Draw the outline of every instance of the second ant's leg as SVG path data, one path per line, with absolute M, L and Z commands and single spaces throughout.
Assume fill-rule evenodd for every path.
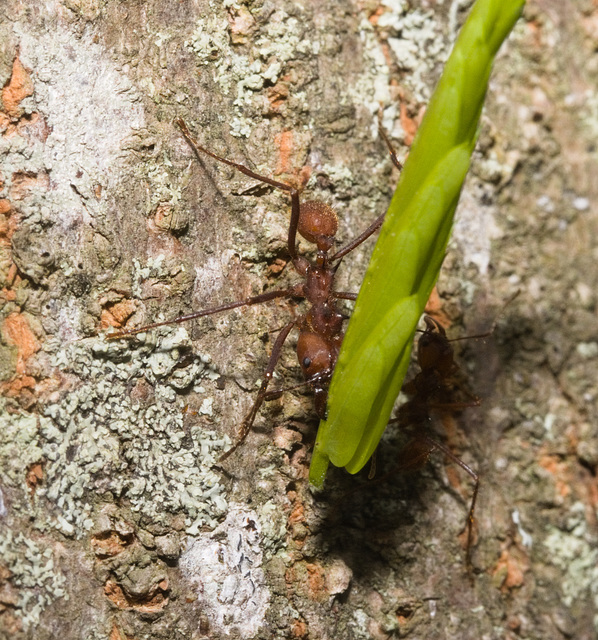
M 472 565 L 471 555 L 473 543 L 474 513 L 479 489 L 479 475 L 470 467 L 454 454 L 443 444 L 425 435 L 425 439 L 432 449 L 437 449 L 443 453 L 455 464 L 462 468 L 472 479 L 474 483 L 474 488 L 467 520 L 466 567 L 471 573 Z
M 295 321 L 292 321 L 283 327 L 274 344 L 272 350 L 264 376 L 257 396 L 251 409 L 243 421 L 238 438 L 231 448 L 220 457 L 219 462 L 223 462 L 243 443 L 250 431 L 259 410 L 267 394 L 267 389 L 280 355 L 283 345 L 291 330 L 295 326 Z
M 341 299 L 355 301 L 357 300 L 358 295 L 357 293 L 347 292 L 341 292 L 335 291 L 331 293 L 331 298 L 336 299 Z
M 468 408 L 475 407 L 479 407 L 481 403 L 480 399 L 468 392 L 464 390 L 461 391 L 468 394 L 472 399 L 470 402 L 463 402 L 441 403 L 428 403 L 427 407 L 432 409 L 439 410 L 447 410 L 459 411 Z

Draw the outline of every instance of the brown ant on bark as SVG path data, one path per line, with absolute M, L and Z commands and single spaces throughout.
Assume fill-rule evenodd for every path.
M 460 370 L 454 359 L 454 353 L 451 342 L 469 339 L 479 339 L 490 336 L 492 331 L 481 334 L 449 339 L 442 325 L 429 316 L 423 316 L 426 327 L 418 341 L 417 352 L 417 359 L 420 371 L 417 375 L 404 385 L 402 391 L 411 398 L 398 408 L 397 417 L 391 421 L 410 434 L 411 439 L 401 451 L 398 464 L 393 470 L 377 480 L 382 481 L 397 472 L 416 470 L 425 464 L 434 450 L 444 453 L 447 458 L 462 469 L 472 478 L 474 485 L 467 521 L 466 564 L 469 572 L 471 568 L 471 550 L 473 541 L 474 514 L 479 488 L 479 476 L 475 471 L 453 453 L 448 447 L 429 435 L 434 412 L 455 411 L 480 405 L 480 399 L 462 389 L 457 378 Z M 464 401 L 455 401 L 455 393 L 458 389 L 470 399 Z
M 368 477 L 370 481 L 364 488 L 369 488 L 387 481 L 398 473 L 406 473 L 417 470 L 424 466 L 435 450 L 441 452 L 452 462 L 461 468 L 472 478 L 474 486 L 467 518 L 466 566 L 471 576 L 471 551 L 473 543 L 474 514 L 479 488 L 479 476 L 473 469 L 459 458 L 445 445 L 430 435 L 434 414 L 459 410 L 480 405 L 480 399 L 463 389 L 458 378 L 460 370 L 454 358 L 454 351 L 450 343 L 468 339 L 480 339 L 492 335 L 493 329 L 486 333 L 449 339 L 443 326 L 430 316 L 423 316 L 427 328 L 418 331 L 422 334 L 417 343 L 417 360 L 420 370 L 414 377 L 403 385 L 402 392 L 411 397 L 398 408 L 396 417 L 390 420 L 389 424 L 396 424 L 410 436 L 410 440 L 402 447 L 398 458 L 390 471 L 374 479 L 376 471 L 376 454 L 372 458 L 371 465 Z M 465 401 L 455 401 L 455 394 L 458 390 L 469 399 Z M 361 489 L 356 488 L 350 494 Z
M 358 294 L 334 291 L 334 278 L 342 258 L 362 243 L 381 227 L 385 214 L 380 216 L 363 232 L 352 241 L 330 256 L 338 226 L 337 216 L 330 206 L 318 200 L 300 202 L 299 189 L 256 173 L 245 166 L 217 155 L 201 146 L 191 135 L 184 121 L 179 118 L 176 123 L 198 158 L 204 154 L 239 171 L 252 178 L 288 193 L 291 198 L 291 216 L 288 234 L 288 253 L 297 271 L 305 280 L 287 289 L 271 291 L 242 300 L 195 312 L 166 321 L 151 324 L 110 334 L 108 339 L 118 339 L 162 326 L 176 324 L 241 307 L 259 304 L 279 298 L 288 297 L 305 299 L 311 306 L 304 315 L 287 323 L 280 331 L 274 343 L 255 401 L 242 423 L 237 440 L 220 458 L 221 462 L 228 458 L 245 440 L 264 401 L 279 396 L 281 391 L 268 392 L 268 387 L 285 341 L 294 326 L 299 330 L 296 352 L 306 382 L 314 392 L 316 412 L 320 418 L 325 417 L 328 388 L 343 337 L 343 322 L 347 317 L 336 307 L 336 299 L 355 300 Z M 317 247 L 315 263 L 297 253 L 296 238 L 297 233 Z M 396 168 L 403 168 L 386 135 L 381 132 Z

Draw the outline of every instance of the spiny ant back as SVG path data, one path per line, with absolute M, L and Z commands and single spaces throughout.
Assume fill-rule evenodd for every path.
M 318 249 L 328 251 L 331 247 L 338 229 L 338 219 L 336 214 L 332 208 L 322 201 L 314 200 L 303 202 L 300 207 L 300 214 L 298 226 L 298 231 L 301 236 L 307 240 L 317 245 Z

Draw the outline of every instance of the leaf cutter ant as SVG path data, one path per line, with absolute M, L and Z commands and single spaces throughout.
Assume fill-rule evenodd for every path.
M 330 256 L 338 227 L 337 215 L 330 206 L 319 200 L 300 201 L 300 191 L 290 185 L 256 173 L 245 166 L 215 154 L 200 145 L 192 136 L 184 121 L 179 118 L 175 122 L 198 158 L 204 154 L 219 162 L 230 166 L 250 177 L 288 193 L 291 199 L 291 215 L 288 233 L 288 251 L 294 267 L 304 280 L 290 288 L 270 291 L 241 300 L 194 312 L 173 319 L 124 330 L 108 335 L 108 339 L 118 339 L 162 326 L 176 324 L 245 306 L 260 304 L 279 298 L 289 297 L 305 299 L 311 305 L 304 315 L 287 323 L 280 331 L 275 341 L 254 403 L 242 422 L 236 442 L 220 457 L 220 462 L 226 460 L 245 440 L 264 401 L 279 395 L 280 391 L 268 392 L 268 387 L 285 341 L 293 328 L 299 329 L 296 352 L 306 382 L 311 388 L 315 397 L 315 409 L 320 418 L 325 417 L 328 388 L 343 337 L 343 322 L 347 317 L 335 306 L 338 299 L 354 300 L 358 297 L 355 293 L 335 291 L 333 287 L 336 272 L 343 257 L 362 243 L 381 227 L 384 217 L 383 213 L 356 238 Z M 314 263 L 297 253 L 296 239 L 297 233 L 318 247 Z M 402 166 L 383 131 L 393 164 L 401 170 Z
M 480 405 L 480 399 L 462 388 L 458 379 L 460 369 L 454 359 L 454 352 L 450 343 L 468 339 L 480 339 L 491 335 L 494 328 L 486 333 L 449 339 L 443 326 L 430 316 L 423 316 L 427 328 L 418 331 L 422 334 L 417 344 L 417 360 L 420 370 L 412 379 L 403 385 L 402 391 L 410 398 L 397 409 L 397 417 L 390 420 L 388 424 L 396 424 L 410 436 L 410 440 L 402 447 L 395 465 L 390 471 L 374 479 L 376 468 L 376 455 L 372 457 L 367 488 L 383 483 L 396 474 L 419 470 L 428 460 L 435 450 L 442 452 L 452 462 L 461 468 L 472 478 L 474 485 L 471 501 L 467 516 L 466 567 L 471 577 L 471 551 L 473 544 L 474 515 L 480 483 L 478 474 L 457 456 L 444 444 L 431 435 L 434 414 L 459 410 Z M 469 399 L 463 401 L 455 401 L 455 394 L 458 390 Z
M 449 339 L 443 326 L 430 316 L 424 316 L 425 327 L 417 344 L 417 360 L 421 371 L 403 386 L 403 392 L 411 398 L 398 408 L 397 417 L 390 422 L 396 423 L 410 434 L 411 439 L 401 451 L 396 469 L 385 475 L 387 477 L 396 471 L 408 471 L 418 469 L 426 463 L 434 450 L 444 453 L 447 458 L 466 472 L 472 479 L 474 484 L 471 501 L 467 517 L 466 565 L 469 572 L 471 568 L 471 552 L 473 541 L 474 513 L 479 489 L 479 475 L 468 465 L 458 457 L 445 445 L 429 435 L 434 412 L 457 411 L 467 408 L 480 405 L 479 399 L 460 387 L 457 377 L 460 370 L 454 359 L 454 351 L 450 343 L 468 339 L 480 339 L 491 335 L 492 331 L 480 334 Z M 455 401 L 455 393 L 458 389 L 470 399 L 463 401 Z

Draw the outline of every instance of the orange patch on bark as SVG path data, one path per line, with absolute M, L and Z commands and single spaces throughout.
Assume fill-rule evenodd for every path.
M 522 552 L 520 552 L 515 548 L 508 550 L 504 549 L 492 572 L 492 575 L 502 578 L 500 588 L 503 593 L 515 588 L 521 587 L 524 582 L 524 574 L 529 568 L 529 563 Z
M 278 111 L 282 106 L 287 99 L 289 95 L 289 88 L 287 83 L 283 81 L 278 81 L 274 86 L 269 88 L 267 94 L 268 99 L 270 103 L 271 107 L 274 111 Z
M 30 491 L 31 495 L 33 495 L 38 485 L 42 483 L 44 474 L 43 473 L 43 466 L 41 462 L 37 462 L 30 465 L 27 471 L 26 476 L 26 483 Z
M 7 199 L 0 199 L 0 246 L 10 246 L 10 241 L 16 230 L 18 219 L 13 210 L 10 201 Z
M 27 395 L 29 400 L 33 402 L 32 392 L 36 386 L 36 381 L 33 377 L 25 375 L 18 375 L 16 378 L 7 383 L 0 384 L 0 393 L 9 397 L 15 397 L 22 396 L 24 400 Z
M 400 108 L 400 121 L 405 134 L 405 144 L 410 145 L 412 143 L 420 123 L 421 119 L 418 114 L 418 118 L 413 118 L 409 115 L 406 103 L 401 103 Z
M 292 511 L 288 519 L 288 524 L 294 524 L 302 522 L 305 520 L 304 505 L 298 501 L 294 506 Z
M 568 496 L 571 492 L 568 480 L 569 471 L 566 463 L 559 460 L 556 456 L 544 454 L 539 457 L 539 464 L 548 471 L 555 477 L 555 483 L 558 494 L 562 497 Z
M 33 83 L 30 75 L 27 69 L 23 66 L 18 57 L 14 57 L 12 73 L 8 83 L 2 88 L 2 101 L 5 112 L 11 117 L 16 118 L 20 116 L 22 111 L 19 106 L 20 102 L 25 98 L 33 94 Z
M 321 601 L 329 599 L 329 594 L 326 588 L 326 581 L 323 567 L 321 565 L 313 563 L 312 564 L 308 563 L 306 567 L 308 575 L 308 586 L 310 595 L 314 600 Z
M 15 312 L 9 315 L 5 320 L 2 326 L 2 330 L 5 340 L 8 344 L 16 346 L 18 350 L 16 372 L 19 376 L 25 372 L 25 363 L 30 357 L 40 349 L 40 345 L 29 325 L 27 320 L 24 315 Z
M 0 133 L 3 134 L 7 131 L 10 125 L 10 120 L 9 116 L 2 111 L 0 109 Z
M 7 286 L 11 286 L 16 282 L 18 273 L 18 269 L 15 263 L 13 263 L 10 267 L 7 274 L 6 280 Z
M 16 292 L 14 288 L 19 286 L 21 279 L 18 275 L 18 270 L 16 264 L 12 263 L 6 275 L 6 286 L 1 290 L 0 295 L 7 301 L 14 301 L 16 298 Z M 0 233 L 0 245 L 2 244 L 1 235 Z
M 278 175 L 292 172 L 291 161 L 290 163 L 293 147 L 293 131 L 285 131 L 275 136 L 275 142 L 279 151 L 279 157 L 275 173 Z
M 133 534 L 127 535 L 122 535 L 115 531 L 110 531 L 92 537 L 91 542 L 92 549 L 94 550 L 95 555 L 101 558 L 106 558 L 113 557 L 119 554 L 133 542 Z
M 112 580 L 108 580 L 104 587 L 104 592 L 108 599 L 120 609 L 132 609 L 142 612 L 157 612 L 162 610 L 168 603 L 168 580 L 165 578 L 156 585 L 143 597 L 135 597 L 128 595 L 116 581 Z
M 368 19 L 370 23 L 375 27 L 378 23 L 380 18 L 385 12 L 384 8 L 380 7 L 379 7 L 370 15 Z
M 295 620 L 292 627 L 291 632 L 292 638 L 300 640 L 308 636 L 306 623 L 302 620 Z
M 101 313 L 101 328 L 116 327 L 122 327 L 126 322 L 136 311 L 136 306 L 134 302 L 129 299 L 106 306 Z
M 13 174 L 12 185 L 10 194 L 12 201 L 17 201 L 22 200 L 28 196 L 34 189 L 39 188 L 47 191 L 49 187 L 49 175 L 44 172 L 37 173 L 29 172 L 20 172 Z

